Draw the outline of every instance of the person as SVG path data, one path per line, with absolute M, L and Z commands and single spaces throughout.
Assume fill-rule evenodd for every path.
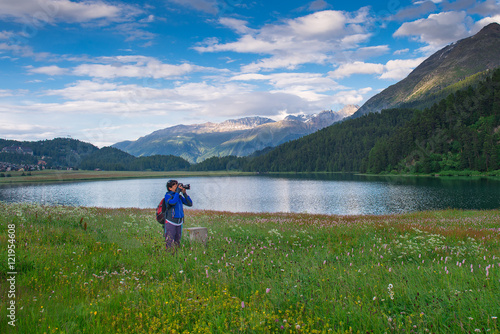
M 166 218 L 164 226 L 164 235 L 166 243 L 166 248 L 169 249 L 175 246 L 179 246 L 182 234 L 182 226 L 184 222 L 184 213 L 183 206 L 185 205 L 191 207 L 193 203 L 190 197 L 186 194 L 186 189 L 175 180 L 169 180 L 166 185 L 168 190 L 165 195 L 165 203 L 167 207 Z

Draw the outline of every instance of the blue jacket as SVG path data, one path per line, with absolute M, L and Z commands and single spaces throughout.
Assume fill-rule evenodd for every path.
M 167 210 L 166 217 L 167 220 L 176 224 L 182 224 L 184 216 L 183 205 L 192 206 L 192 202 L 191 198 L 187 195 L 181 195 L 181 193 L 177 193 L 172 191 L 168 191 L 165 195 L 165 202 L 167 206 Z

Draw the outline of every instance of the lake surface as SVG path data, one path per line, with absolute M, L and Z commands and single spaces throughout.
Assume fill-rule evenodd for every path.
M 183 183 L 191 183 L 191 189 L 188 193 L 194 202 L 193 208 L 238 212 L 300 212 L 349 215 L 356 214 L 388 214 L 427 210 L 452 208 L 469 209 L 491 209 L 500 208 L 500 179 L 480 178 L 389 177 L 366 176 L 347 174 L 312 174 L 295 176 L 238 176 L 216 177 L 187 177 L 177 179 Z M 148 208 L 155 208 L 165 193 L 167 179 L 129 179 L 125 180 L 95 181 L 64 183 L 47 183 L 12 185 L 0 185 L 0 201 L 9 202 L 34 202 L 53 205 L 91 206 L 113 208 L 127 207 Z

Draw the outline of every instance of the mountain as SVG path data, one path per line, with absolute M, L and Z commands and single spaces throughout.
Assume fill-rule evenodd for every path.
M 384 90 L 367 101 L 352 117 L 355 118 L 371 112 L 379 112 L 383 109 L 403 106 L 421 109 L 429 106 L 457 90 L 484 79 L 490 70 L 500 67 L 500 25 L 496 23 L 491 23 L 475 35 L 458 41 L 445 47 L 428 58 L 409 74 L 406 78 Z
M 278 121 L 261 117 L 250 117 L 228 120 L 221 123 L 209 123 L 190 125 L 179 125 L 156 131 L 135 141 L 126 141 L 117 143 L 112 146 L 135 156 L 166 155 L 172 155 L 179 156 L 193 163 L 200 162 L 208 158 L 216 156 L 246 156 L 264 148 L 276 146 L 288 141 L 299 138 L 319 130 L 341 120 L 346 117 L 351 115 L 360 107 L 349 105 L 338 111 L 324 111 L 318 114 L 310 115 L 287 116 L 284 120 Z

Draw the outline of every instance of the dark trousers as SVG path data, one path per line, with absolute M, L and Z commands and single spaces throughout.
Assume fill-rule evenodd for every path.
M 180 246 L 180 242 L 182 234 L 182 225 L 178 226 L 173 225 L 167 222 L 166 222 L 164 226 L 165 226 L 164 231 L 164 235 L 166 244 L 166 248 L 168 249 L 174 246 Z

